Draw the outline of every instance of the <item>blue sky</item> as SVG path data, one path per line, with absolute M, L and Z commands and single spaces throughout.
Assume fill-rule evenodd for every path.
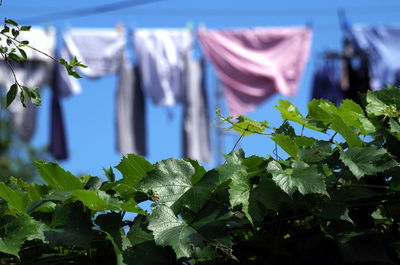
M 337 13 L 340 8 L 345 9 L 348 20 L 352 23 L 400 25 L 400 3 L 396 0 L 383 0 L 379 1 L 367 0 L 346 0 L 328 1 L 306 0 L 302 1 L 288 0 L 273 1 L 261 0 L 238 1 L 234 0 L 204 0 L 200 1 L 186 0 L 164 0 L 137 7 L 129 8 L 104 14 L 42 22 L 33 25 L 42 26 L 54 26 L 59 30 L 75 27 L 113 27 L 120 22 L 127 28 L 134 28 L 185 27 L 190 23 L 197 25 L 203 25 L 209 28 L 229 28 L 263 26 L 287 26 L 311 24 L 314 30 L 313 44 L 309 61 L 296 97 L 290 99 L 304 114 L 309 100 L 312 74 L 320 53 L 325 49 L 340 49 L 342 36 Z M 102 176 L 102 167 L 116 166 L 122 156 L 115 151 L 114 102 L 117 77 L 112 76 L 95 80 L 85 79 L 79 80 L 83 89 L 82 94 L 63 100 L 63 105 L 69 145 L 70 159 L 60 163 L 64 168 L 75 174 L 88 174 Z M 181 126 L 182 108 L 178 106 L 170 109 L 153 105 L 149 100 L 147 105 L 148 117 L 147 123 L 149 155 L 147 159 L 153 163 L 170 157 L 181 157 Z M 83 1 L 71 0 L 65 1 L 43 0 L 30 1 L 22 0 L 4 0 L 0 8 L 2 16 L 19 21 L 31 17 L 42 16 L 51 13 L 112 3 L 117 1 Z M 49 111 L 50 99 L 47 89 L 42 89 L 43 100 L 36 133 L 32 143 L 36 146 L 42 146 L 48 143 L 49 127 Z M 247 154 L 265 156 L 272 153 L 274 146 L 271 140 L 262 136 L 249 136 L 241 141 L 240 146 L 244 148 Z M 280 119 L 278 111 L 273 107 L 281 97 L 277 94 L 247 116 L 257 120 L 266 120 L 273 125 L 279 125 Z M 210 110 L 211 118 L 215 118 L 214 111 L 216 104 L 216 80 L 210 67 L 208 82 L 208 96 L 210 100 Z M 224 137 L 224 152 L 229 152 L 239 136 L 231 134 Z M 214 162 L 206 167 L 215 166 L 219 154 L 214 151 Z M 213 134 L 213 147 L 216 147 L 215 128 L 211 127 Z M 172 119 L 168 117 L 168 112 L 173 114 Z

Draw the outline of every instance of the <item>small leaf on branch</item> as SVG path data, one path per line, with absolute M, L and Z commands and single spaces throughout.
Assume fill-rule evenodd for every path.
M 18 89 L 18 85 L 16 84 L 12 84 L 10 88 L 8 92 L 7 91 L 6 102 L 6 107 L 7 107 L 13 102 L 16 97 Z
M 5 19 L 5 23 L 8 24 L 12 25 L 17 27 L 18 25 L 19 24 L 15 21 L 11 19 Z
M 30 31 L 31 27 L 32 26 L 21 26 L 20 29 L 22 31 Z

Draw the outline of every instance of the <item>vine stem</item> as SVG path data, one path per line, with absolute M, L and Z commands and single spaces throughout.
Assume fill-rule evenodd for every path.
M 19 85 L 15 72 L 10 63 L 6 58 L 4 54 L 2 52 L 1 54 L 4 59 L 4 60 L 10 69 L 13 75 L 15 82 L 18 86 L 19 87 L 20 87 L 20 83 Z
M 352 184 L 350 185 L 335 185 L 339 188 L 345 188 L 350 187 L 348 188 L 355 187 L 359 187 L 372 188 L 376 188 L 390 190 L 390 187 L 386 186 L 375 185 L 369 184 Z
M 249 124 L 247 127 L 242 133 L 239 138 L 234 145 L 231 151 L 231 153 L 234 151 L 238 144 L 244 136 L 244 135 L 248 130 Z

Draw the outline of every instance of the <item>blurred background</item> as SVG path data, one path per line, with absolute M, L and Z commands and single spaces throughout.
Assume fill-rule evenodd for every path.
M 279 126 L 281 122 L 278 111 L 274 107 L 280 98 L 288 99 L 296 105 L 302 113 L 306 113 L 307 104 L 310 100 L 313 74 L 326 50 L 342 51 L 344 33 L 342 25 L 344 19 L 350 24 L 381 25 L 400 25 L 400 3 L 396 0 L 351 0 L 324 1 L 310 0 L 299 1 L 289 0 L 272 1 L 258 0 L 239 1 L 235 0 L 201 1 L 173 0 L 145 1 L 80 1 L 76 0 L 62 1 L 41 0 L 35 1 L 11 0 L 3 0 L 0 9 L 2 17 L 11 18 L 22 24 L 44 27 L 55 27 L 58 33 L 75 28 L 111 28 L 122 27 L 128 31 L 144 28 L 191 28 L 196 31 L 200 26 L 209 29 L 230 29 L 254 27 L 299 26 L 307 26 L 312 28 L 313 32 L 311 51 L 296 95 L 289 99 L 276 93 L 246 116 L 259 121 L 267 121 L 274 126 Z M 69 158 L 60 162 L 61 166 L 77 175 L 84 174 L 103 176 L 102 167 L 116 166 L 122 157 L 115 149 L 115 104 L 117 76 L 111 75 L 97 79 L 83 78 L 79 80 L 82 89 L 81 93 L 67 98 L 62 101 L 69 152 Z M 146 98 L 148 160 L 153 163 L 171 157 L 181 157 L 182 106 L 165 107 L 156 105 Z M 230 152 L 240 135 L 232 133 L 219 133 L 214 123 L 216 107 L 221 108 L 224 115 L 228 115 L 225 99 L 221 95 L 216 75 L 211 64 L 208 60 L 206 86 L 209 106 L 212 158 L 211 162 L 205 165 L 208 169 L 223 161 L 221 153 Z M 35 133 L 29 144 L 37 153 L 32 156 L 50 160 L 54 159 L 42 149 L 49 143 L 50 94 L 49 89 L 43 88 L 41 92 L 43 102 L 39 110 Z M 275 146 L 271 140 L 264 136 L 247 136 L 238 143 L 249 155 L 265 156 L 272 153 Z M 1 154 L 3 160 L 7 156 L 25 157 L 29 160 L 30 155 L 19 153 L 13 149 Z M 136 58 L 132 48 L 131 39 L 128 37 L 129 59 L 133 64 Z M 5 133 L 5 124 L 2 128 L 2 139 L 9 137 Z M 6 115 L 2 109 L 2 117 Z

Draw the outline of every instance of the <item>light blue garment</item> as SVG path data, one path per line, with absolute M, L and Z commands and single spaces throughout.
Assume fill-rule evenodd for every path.
M 360 49 L 367 53 L 369 61 L 369 69 L 371 81 L 370 82 L 372 90 L 379 90 L 385 88 L 387 83 L 393 85 L 400 85 L 400 27 L 386 26 L 365 26 L 355 25 L 350 30 L 350 35 L 356 48 Z

